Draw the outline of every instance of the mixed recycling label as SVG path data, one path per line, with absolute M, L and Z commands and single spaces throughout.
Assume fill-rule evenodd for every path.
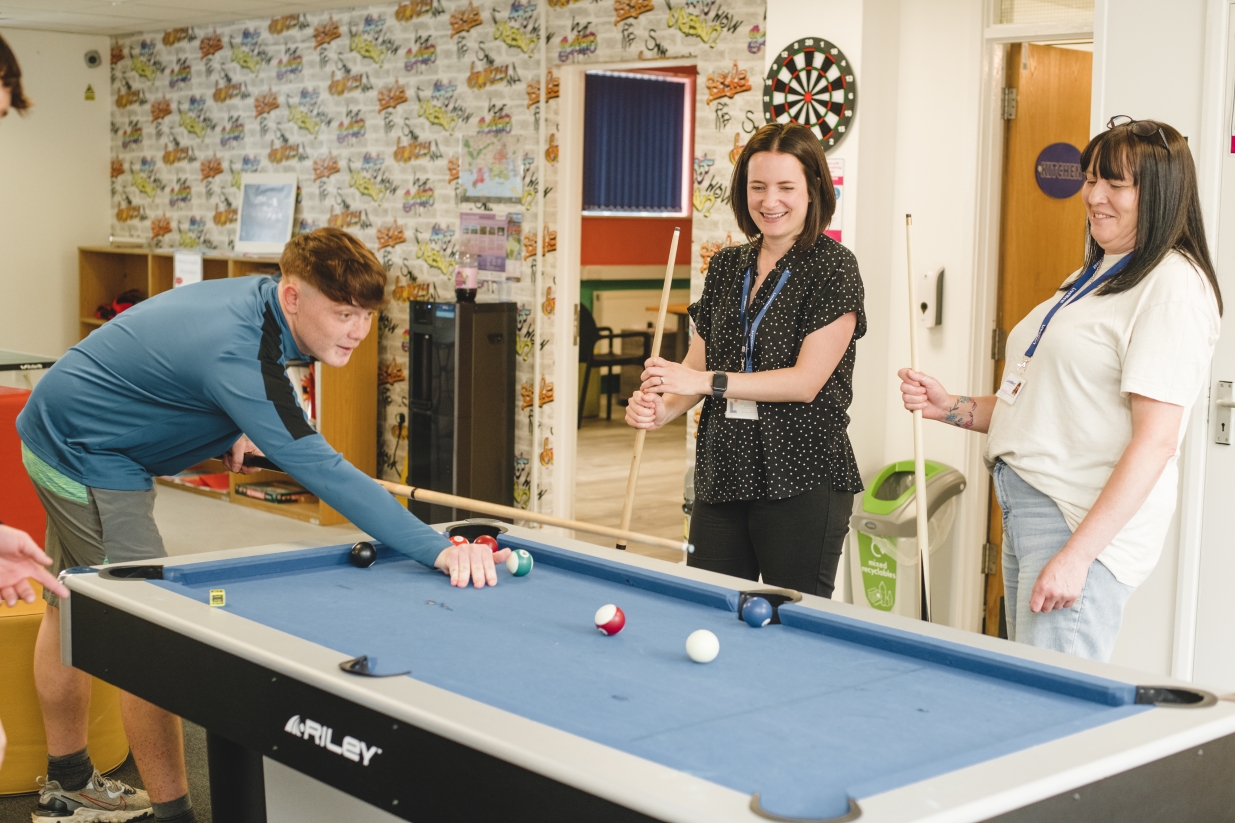
M 869 605 L 879 610 L 891 611 L 895 605 L 897 576 L 897 562 L 890 552 L 884 550 L 879 544 L 885 540 L 877 541 L 867 534 L 858 531 L 858 557 L 863 585 Z M 894 539 L 887 541 L 894 543 Z

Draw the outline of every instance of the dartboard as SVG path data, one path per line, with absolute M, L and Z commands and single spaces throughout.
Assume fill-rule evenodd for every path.
M 811 128 L 826 148 L 836 148 L 847 134 L 856 110 L 857 98 L 856 81 L 851 64 L 838 47 L 823 38 L 804 38 L 795 41 L 781 51 L 766 76 L 763 99 L 765 117 L 768 122 L 796 122 Z

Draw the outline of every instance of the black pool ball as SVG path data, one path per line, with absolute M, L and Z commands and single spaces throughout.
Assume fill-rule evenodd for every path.
M 358 542 L 351 549 L 349 553 L 349 562 L 353 565 L 360 568 L 366 568 L 372 565 L 376 559 L 376 551 L 374 546 L 368 542 Z

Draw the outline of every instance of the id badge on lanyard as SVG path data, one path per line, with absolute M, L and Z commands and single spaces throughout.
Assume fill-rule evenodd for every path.
M 1026 372 L 1046 329 L 1056 313 L 1063 307 L 1079 300 L 1090 293 L 1124 268 L 1130 261 L 1133 255 L 1129 254 L 1114 265 L 1101 276 L 1089 282 L 1101 264 L 1102 260 L 1095 261 L 1076 281 L 1048 312 L 1042 321 L 1036 335 L 1021 360 L 1004 380 L 995 396 L 1010 404 L 1015 404 L 1027 381 Z
M 789 278 L 790 270 L 786 269 L 781 275 L 768 300 L 747 328 L 747 308 L 752 282 L 752 268 L 748 268 L 745 275 L 739 315 L 743 331 L 743 348 L 744 372 L 749 373 L 753 372 L 753 357 L 756 333 L 759 326 L 771 305 Z M 757 401 L 726 398 L 726 418 L 733 419 L 759 420 Z

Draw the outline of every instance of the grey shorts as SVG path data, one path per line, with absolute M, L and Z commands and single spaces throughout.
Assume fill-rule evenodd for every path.
M 33 482 L 47 515 L 45 551 L 53 560 L 52 573 L 57 574 L 66 568 L 162 558 L 167 555 L 153 516 L 155 489 L 140 491 L 119 491 L 87 487 L 88 502 L 84 504 L 61 496 Z M 43 598 L 49 605 L 59 607 L 59 597 L 44 589 Z

